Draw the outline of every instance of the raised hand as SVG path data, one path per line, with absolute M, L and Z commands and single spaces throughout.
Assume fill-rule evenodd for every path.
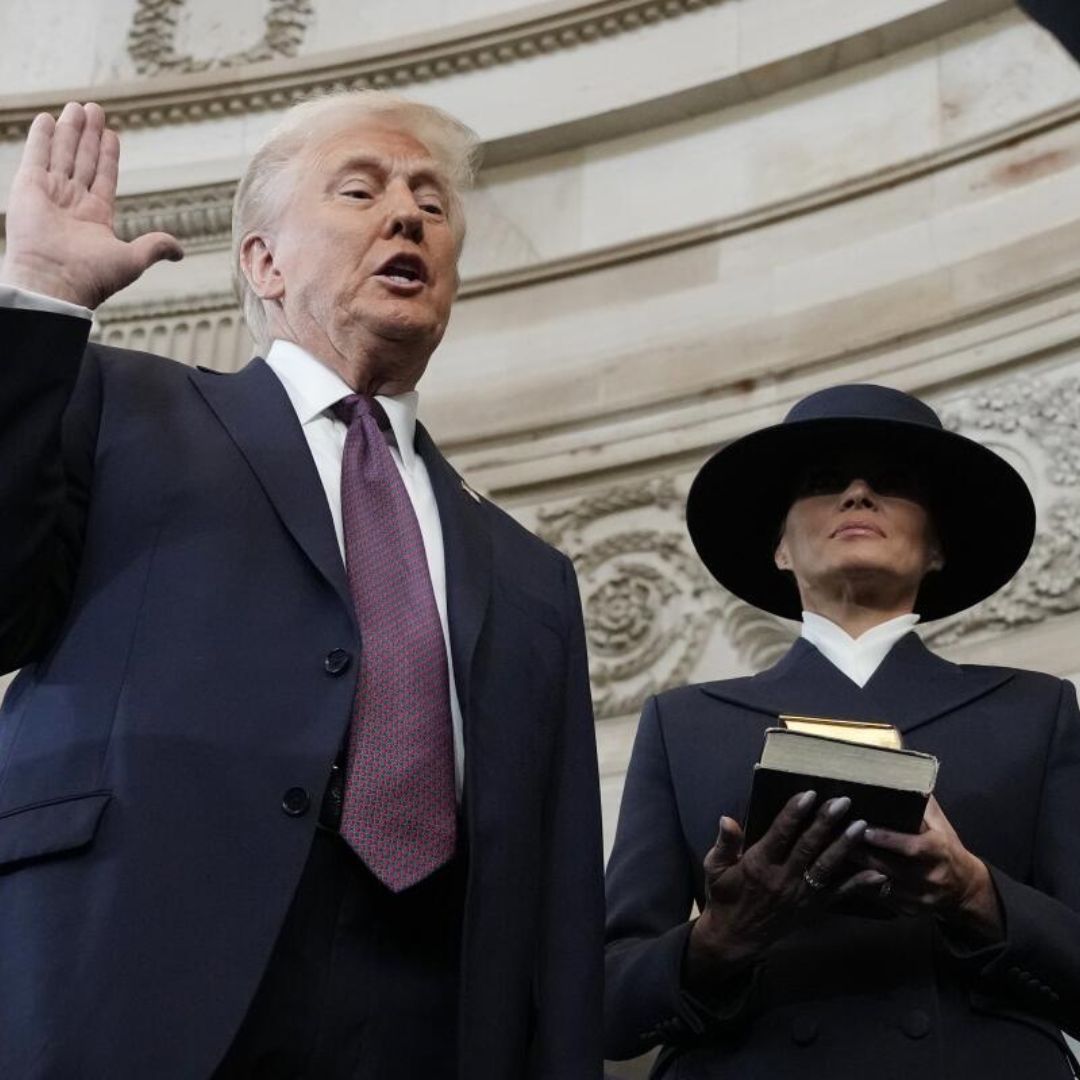
M 707 903 L 692 931 L 687 955 L 686 974 L 689 986 L 702 990 L 748 965 L 795 925 L 802 910 L 823 905 L 862 889 L 878 890 L 886 878 L 873 869 L 851 874 L 847 861 L 860 843 L 867 824 L 859 819 L 842 829 L 841 824 L 851 805 L 847 797 L 829 800 L 814 814 L 815 796 L 811 791 L 791 798 L 761 840 L 742 853 L 743 833 L 735 820 L 722 817 L 718 839 L 704 860 Z
M 165 232 L 152 232 L 125 243 L 116 236 L 113 225 L 119 157 L 119 139 L 115 132 L 105 128 L 105 113 L 99 105 L 68 102 L 57 121 L 50 114 L 39 114 L 31 125 L 20 164 L 13 179 L 7 210 L 7 247 L 0 277 L 1 282 L 92 308 L 137 279 L 152 264 L 162 259 L 179 260 L 184 254 L 177 240 Z

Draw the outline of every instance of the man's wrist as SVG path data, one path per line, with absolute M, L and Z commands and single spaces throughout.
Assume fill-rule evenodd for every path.
M 93 312 L 86 306 L 58 298 L 48 294 L 0 281 L 0 308 L 35 311 L 80 318 L 90 321 L 93 317 Z
M 12 258 L 10 252 L 0 265 L 0 285 L 6 285 L 42 297 L 73 305 L 86 310 L 90 309 L 85 297 L 81 296 L 62 275 L 28 261 Z

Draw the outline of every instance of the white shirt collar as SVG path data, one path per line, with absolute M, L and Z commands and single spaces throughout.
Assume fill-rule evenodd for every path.
M 813 612 L 803 611 L 801 636 L 816 648 L 842 672 L 860 687 L 866 684 L 899 639 L 906 635 L 919 621 L 918 614 L 907 614 L 896 617 L 874 627 L 857 638 L 852 638 L 840 627 L 827 618 Z
M 340 424 L 332 411 L 333 404 L 354 392 L 336 372 L 295 343 L 276 339 L 267 354 L 266 361 L 282 383 L 302 426 L 326 417 Z M 411 472 L 416 458 L 414 447 L 419 393 L 410 391 L 396 396 L 375 395 L 387 415 L 405 469 Z

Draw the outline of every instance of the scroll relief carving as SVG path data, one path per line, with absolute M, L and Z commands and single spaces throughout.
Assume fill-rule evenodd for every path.
M 249 48 L 220 57 L 200 58 L 176 52 L 176 34 L 180 16 L 188 0 L 137 0 L 136 6 L 128 36 L 127 49 L 140 75 L 156 75 L 164 72 L 189 73 L 213 69 L 238 67 L 251 63 L 296 55 L 315 13 L 311 0 L 269 0 L 264 18 L 264 26 L 262 38 Z
M 637 484 L 621 485 L 565 506 L 539 511 L 539 535 L 564 550 L 573 560 L 581 585 L 596 715 L 599 720 L 634 714 L 649 695 L 688 683 L 713 634 L 724 633 L 751 667 L 764 667 L 779 657 L 792 641 L 793 631 L 784 623 L 748 606 L 718 586 L 700 563 L 687 538 L 683 515 L 683 498 L 673 477 L 662 475 Z
M 987 637 L 1044 621 L 1050 617 L 1080 611 L 1080 377 L 1019 376 L 985 387 L 943 404 L 942 417 L 947 427 L 976 439 L 1006 445 L 1037 462 L 1049 498 L 1039 507 L 1041 523 L 1030 554 L 1022 570 L 1007 586 L 984 603 L 925 629 L 924 640 L 938 648 L 974 637 Z

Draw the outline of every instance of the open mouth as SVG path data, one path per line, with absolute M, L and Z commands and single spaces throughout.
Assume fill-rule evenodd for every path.
M 381 265 L 376 272 L 376 276 L 383 278 L 391 283 L 399 285 L 416 285 L 426 283 L 428 278 L 426 265 L 420 257 L 408 254 L 399 254 L 389 259 Z

